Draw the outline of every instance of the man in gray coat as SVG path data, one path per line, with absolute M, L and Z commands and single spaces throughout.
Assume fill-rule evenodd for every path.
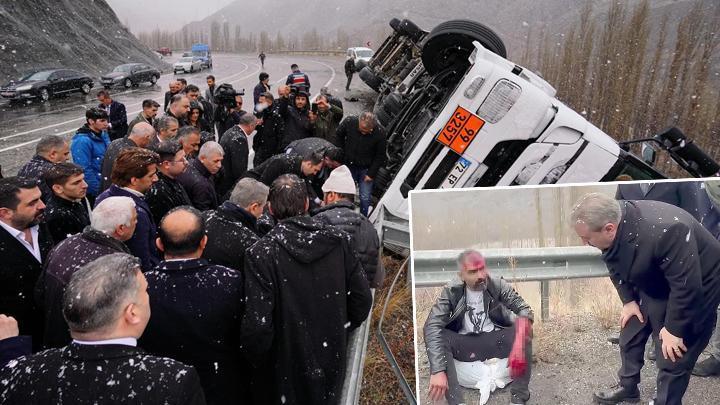
M 511 404 L 525 404 L 530 396 L 528 387 L 531 374 L 533 312 L 530 307 L 514 289 L 501 278 L 491 276 L 485 266 L 485 259 L 479 251 L 467 250 L 459 254 L 458 261 L 460 282 L 452 282 L 445 286 L 429 315 L 424 326 L 424 338 L 430 366 L 430 399 L 437 401 L 444 396 L 450 405 L 465 403 L 457 375 L 454 360 L 466 362 L 482 361 L 492 358 L 508 358 L 508 366 L 514 381 L 511 387 Z
M 717 307 L 720 302 L 720 242 L 686 211 L 677 207 L 657 201 L 618 201 L 604 194 L 592 193 L 584 196 L 574 208 L 571 218 L 576 232 L 585 244 L 601 249 L 612 280 L 624 305 L 621 314 L 620 350 L 622 363 L 619 372 L 619 387 L 594 393 L 595 402 L 603 404 L 617 404 L 625 401 L 637 402 L 641 399 L 638 387 L 646 342 L 652 334 L 661 344 L 656 347 L 658 375 L 655 405 L 681 404 L 693 368 L 698 357 L 707 345 L 715 324 Z

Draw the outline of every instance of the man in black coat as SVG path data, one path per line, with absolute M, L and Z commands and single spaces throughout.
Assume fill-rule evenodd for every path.
M 259 98 L 259 105 L 261 109 L 257 114 L 262 123 L 257 128 L 257 132 L 253 140 L 253 149 L 255 153 L 253 164 L 257 166 L 276 154 L 281 153 L 280 144 L 283 136 L 284 126 L 284 118 L 280 115 L 279 104 L 275 102 L 271 93 L 267 92 L 261 94 Z
M 354 116 L 348 117 L 342 121 L 337 131 L 338 146 L 345 152 L 344 161 L 352 172 L 354 180 L 359 186 L 361 213 L 366 216 L 368 215 L 374 179 L 385 161 L 386 154 L 385 147 L 386 143 L 385 135 L 379 125 L 376 125 L 374 115 L 369 112 L 364 112 L 358 117 Z
M 309 156 L 313 154 L 319 154 L 323 156 L 323 164 L 321 169 L 314 175 L 308 179 L 316 195 L 321 196 L 323 195 L 322 187 L 332 171 L 343 164 L 343 151 L 328 141 L 324 139 L 316 137 L 311 137 L 292 142 L 286 149 L 284 153 L 302 156 Z
M 164 99 L 163 112 L 167 112 L 169 104 L 173 96 L 174 96 L 180 93 L 182 89 L 182 86 L 180 82 L 176 80 L 174 80 L 169 83 L 169 91 L 165 92 Z
M 219 196 L 224 196 L 232 189 L 234 184 L 247 172 L 249 156 L 248 138 L 254 134 L 257 124 L 257 118 L 252 114 L 244 114 L 240 119 L 239 123 L 228 130 L 222 137 L 220 141 L 224 154 L 222 169 L 218 180 L 216 189 Z
M 188 116 L 190 109 L 190 99 L 184 94 L 176 94 L 170 99 L 170 103 L 167 110 L 165 116 L 174 117 L 178 122 L 178 126 L 181 127 L 189 125 Z
M 603 250 L 603 258 L 622 303 L 620 344 L 622 364 L 619 372 L 620 382 L 619 388 L 595 393 L 597 402 L 611 404 L 639 400 L 638 384 L 643 363 L 645 343 L 652 333 L 663 345 L 656 348 L 658 373 L 655 405 L 680 404 L 687 387 L 693 366 L 710 339 L 716 319 L 716 310 L 720 301 L 720 242 L 687 212 L 669 204 L 653 201 L 617 201 L 606 195 L 594 193 L 583 197 L 573 210 L 572 219 L 576 232 L 585 243 Z
M 280 144 L 280 149 L 283 150 L 293 141 L 312 136 L 312 124 L 310 120 L 309 94 L 304 91 L 298 91 L 292 99 L 284 97 L 279 100 L 279 113 L 284 119 L 284 126 L 283 137 Z
M 266 365 L 271 368 L 270 375 L 255 373 L 261 385 L 270 383 L 271 388 L 266 391 L 255 390 L 255 394 L 266 398 L 255 398 L 254 403 L 277 404 L 321 404 L 338 403 L 345 375 L 347 340 L 348 332 L 362 324 L 368 316 L 372 301 L 370 289 L 346 233 L 307 216 L 308 202 L 306 188 L 296 175 L 285 175 L 277 179 L 271 187 L 268 206 L 271 212 L 280 223 L 267 235 L 245 253 L 245 288 L 247 299 L 241 330 L 243 349 L 255 366 Z
M 53 194 L 48 201 L 44 216 L 45 221 L 55 243 L 59 243 L 71 235 L 79 233 L 90 224 L 90 204 L 86 197 L 88 185 L 84 180 L 84 172 L 83 168 L 73 163 L 66 162 L 57 164 L 45 174 L 44 181 L 51 189 Z
M 208 241 L 202 256 L 212 263 L 228 267 L 243 272 L 244 252 L 259 240 L 257 228 L 257 220 L 262 214 L 266 203 L 269 190 L 267 186 L 253 179 L 243 178 L 235 186 L 228 201 L 224 202 L 217 210 L 204 212 Z
M 146 148 L 157 137 L 155 129 L 148 123 L 143 122 L 135 125 L 129 135 L 112 141 L 108 147 L 103 158 L 101 173 L 102 177 L 101 191 L 104 191 L 112 185 L 111 176 L 113 165 L 121 151 L 131 147 L 135 147 Z
M 152 316 L 139 345 L 150 353 L 179 360 L 194 367 L 198 371 L 208 404 L 247 403 L 247 374 L 248 365 L 241 356 L 240 327 L 244 298 L 242 273 L 226 267 L 212 264 L 201 257 L 208 239 L 201 213 L 192 207 L 180 207 L 173 210 L 164 217 L 159 226 L 158 248 L 163 251 L 165 260 L 152 271 L 146 273 Z
M 218 205 L 218 198 L 214 183 L 214 177 L 221 169 L 224 156 L 223 148 L 216 141 L 208 141 L 200 149 L 197 159 L 191 160 L 186 170 L 176 178 L 180 184 L 181 184 L 187 193 L 194 207 L 201 211 L 216 209 Z
M 49 251 L 53 245 L 51 236 L 44 224 L 40 224 L 45 207 L 40 198 L 41 194 L 36 181 L 18 177 L 0 178 L 0 260 L 2 270 L 0 272 L 0 313 L 14 317 L 19 324 L 20 334 L 33 336 L 33 349 L 39 349 L 42 338 L 42 314 L 33 301 L 33 290 Z
M 146 149 L 138 148 L 129 148 L 120 153 L 112 170 L 112 186 L 97 198 L 96 204 L 109 197 L 116 196 L 130 197 L 134 201 L 137 212 L 137 223 L 134 234 L 126 243 L 131 252 L 141 260 L 144 270 L 150 270 L 161 260 L 155 244 L 155 240 L 157 232 L 155 223 L 144 195 L 158 179 L 157 172 L 157 166 L 160 160 L 156 153 Z
M 70 149 L 69 144 L 63 137 L 54 135 L 49 135 L 40 139 L 36 147 L 36 154 L 26 164 L 22 166 L 18 172 L 18 177 L 24 177 L 40 181 L 46 172 L 57 163 L 66 162 L 70 156 Z M 51 195 L 51 191 L 44 182 L 40 182 L 40 187 L 43 201 L 46 202 Z
M 355 63 L 352 57 L 348 57 L 344 65 L 344 70 L 347 78 L 346 89 L 344 90 L 349 91 L 350 89 L 351 82 L 356 69 Z
M 271 91 L 271 87 L 269 83 L 269 74 L 265 72 L 261 72 L 259 75 L 259 80 L 258 84 L 254 87 L 253 92 L 253 106 L 257 105 L 260 101 L 260 96 L 264 93 Z
M 127 112 L 125 105 L 112 99 L 108 90 L 102 89 L 97 94 L 97 98 L 99 102 L 98 108 L 105 110 L 108 114 L 108 132 L 111 140 L 122 138 L 127 134 L 128 130 Z
M 160 156 L 160 163 L 158 166 L 158 181 L 154 183 L 146 194 L 145 199 L 148 205 L 155 223 L 158 224 L 164 215 L 172 209 L 180 206 L 193 204 L 182 185 L 177 181 L 177 177 L 181 175 L 187 168 L 189 164 L 184 151 L 180 143 L 174 140 L 162 142 L 151 149 Z
M 132 237 L 137 223 L 137 214 L 134 201 L 128 197 L 108 197 L 99 203 L 91 213 L 92 226 L 88 226 L 80 233 L 69 237 L 54 247 L 49 253 L 42 273 L 35 288 L 35 301 L 44 314 L 44 323 L 43 348 L 57 348 L 65 346 L 71 342 L 68 326 L 62 314 L 62 299 L 65 288 L 73 274 L 82 266 L 100 257 L 115 253 L 131 253 L 124 243 Z
M 385 273 L 380 260 L 380 247 L 378 234 L 374 227 L 367 218 L 355 211 L 354 199 L 356 189 L 352 176 L 348 168 L 344 165 L 333 170 L 322 188 L 324 195 L 323 206 L 313 211 L 313 217 L 324 222 L 329 225 L 335 226 L 351 235 L 352 245 L 358 255 L 369 284 L 371 288 L 376 288 L 382 285 Z
M 62 348 L 50 349 L 35 355 L 14 360 L 0 371 L 0 402 L 10 404 L 42 405 L 47 404 L 117 404 L 122 403 L 202 405 L 205 401 L 199 378 L 194 368 L 171 359 L 148 355 L 136 345 L 148 322 L 151 313 L 146 281 L 137 258 L 123 253 L 117 253 L 96 259 L 78 270 L 71 278 L 63 299 L 63 314 L 69 325 L 73 342 Z

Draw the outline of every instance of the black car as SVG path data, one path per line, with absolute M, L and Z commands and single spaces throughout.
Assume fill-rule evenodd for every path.
M 35 72 L 27 75 L 17 81 L 12 81 L 7 85 L 0 87 L 0 96 L 11 100 L 11 102 L 27 100 L 37 98 L 43 101 L 47 101 L 52 96 L 74 92 L 81 92 L 87 95 L 94 85 L 92 78 L 84 73 L 69 69 L 50 69 Z
M 144 64 L 136 63 L 130 63 L 116 66 L 111 73 L 106 74 L 101 77 L 101 84 L 107 89 L 118 85 L 127 88 L 138 85 L 143 82 L 148 82 L 154 85 L 161 76 L 161 72 L 157 69 Z

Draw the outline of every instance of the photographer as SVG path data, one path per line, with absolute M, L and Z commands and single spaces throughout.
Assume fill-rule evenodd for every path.
M 224 83 L 217 87 L 214 96 L 217 107 L 215 110 L 214 121 L 216 124 L 218 139 L 221 139 L 223 135 L 226 131 L 239 123 L 239 117 L 246 113 L 242 108 L 242 97 L 244 94 L 244 89 L 237 91 L 230 84 Z

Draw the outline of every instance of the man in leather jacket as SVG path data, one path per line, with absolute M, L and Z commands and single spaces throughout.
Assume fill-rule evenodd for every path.
M 430 313 L 424 327 L 424 337 L 430 365 L 430 399 L 439 400 L 444 395 L 450 405 L 464 403 L 463 393 L 458 381 L 454 360 L 469 362 L 486 360 L 492 358 L 508 358 L 508 366 L 514 381 L 511 387 L 511 404 L 525 404 L 530 395 L 528 388 L 531 372 L 532 351 L 531 346 L 533 313 L 531 308 L 513 288 L 502 279 L 491 276 L 487 271 L 484 257 L 477 250 L 466 250 L 458 256 L 460 282 L 452 282 L 445 287 Z

